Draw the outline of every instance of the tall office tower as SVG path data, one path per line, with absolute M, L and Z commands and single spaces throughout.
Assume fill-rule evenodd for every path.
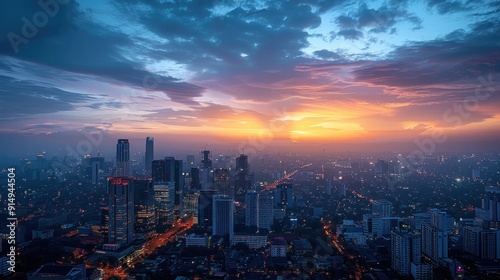
M 196 167 L 192 167 L 191 170 L 190 174 L 191 178 L 190 189 L 193 190 L 201 190 L 200 171 L 200 169 Z
M 339 188 L 339 196 L 346 196 L 346 187 L 344 183 L 340 183 Z
M 291 183 L 281 183 L 283 184 L 278 184 L 275 190 L 275 196 L 274 198 L 276 206 L 281 209 L 285 209 L 288 207 L 293 207 L 293 203 L 294 201 L 292 185 Z
M 446 212 L 443 212 L 436 209 L 431 209 L 431 223 L 422 225 L 422 253 L 434 261 L 434 263 L 437 263 L 439 259 L 448 258 L 448 242 L 447 221 L 446 223 L 447 216 Z
M 213 210 L 213 199 L 216 194 L 216 192 L 212 190 L 202 190 L 200 192 L 198 204 L 198 224 L 203 227 L 208 227 L 212 226 Z
M 151 179 L 134 179 L 134 197 L 135 219 L 135 230 L 138 232 L 142 232 L 149 231 L 153 229 L 155 225 L 155 215 L 154 192 L 154 187 Z
M 259 223 L 259 193 L 258 193 L 254 190 L 248 190 L 246 195 L 245 198 L 246 205 L 245 212 L 245 226 L 254 226 L 258 228 L 260 224 Z
M 113 178 L 108 178 L 108 195 L 109 217 L 109 223 L 108 242 L 117 244 L 121 246 L 129 245 L 133 241 L 134 223 L 134 181 L 132 177 L 115 177 Z
M 229 241 L 231 242 L 233 238 L 234 234 L 234 199 L 223 195 L 216 195 L 213 197 L 212 230 L 212 234 L 222 236 L 229 235 Z
M 147 178 L 152 176 L 152 162 L 154 158 L 154 137 L 147 137 L 146 140 L 145 159 L 145 168 Z
M 218 192 L 218 194 L 226 195 L 227 196 L 234 197 L 234 193 L 233 189 L 231 185 L 231 178 L 230 174 L 229 169 L 221 168 L 216 168 L 213 172 L 213 186 L 214 190 Z
M 392 213 L 393 205 L 390 201 L 384 200 L 374 200 L 372 206 L 372 215 L 378 217 L 382 218 L 387 217 L 392 217 Z
M 412 263 L 416 265 L 420 265 L 421 253 L 421 236 L 412 233 L 392 231 L 391 234 L 391 265 L 393 269 L 397 271 L 400 275 L 408 277 L 411 275 L 411 267 Z
M 259 228 L 263 228 L 269 230 L 270 230 L 273 223 L 274 218 L 273 213 L 274 213 L 273 200 L 272 192 L 268 191 L 259 194 L 259 202 L 258 206 L 259 208 L 258 212 L 259 216 Z
M 130 149 L 129 140 L 127 139 L 118 139 L 117 147 L 116 152 L 116 177 L 125 177 L 130 176 Z
M 167 225 L 173 223 L 174 200 L 175 186 L 170 182 L 154 182 L 153 185 L 154 193 L 154 197 L 155 211 L 156 215 L 155 219 L 159 225 Z
M 102 157 L 91 157 L 87 159 L 87 172 L 86 170 L 87 175 L 90 179 L 92 184 L 96 184 L 99 183 L 99 178 L 100 170 L 104 168 L 104 158 Z
M 251 183 L 249 179 L 249 171 L 248 156 L 241 154 L 240 156 L 236 158 L 236 178 L 235 185 L 237 194 L 238 193 L 244 193 L 251 187 Z
M 152 163 L 152 176 L 153 182 L 169 182 L 173 184 L 175 183 L 175 158 L 171 157 L 165 157 L 164 159 L 160 160 L 153 160 Z

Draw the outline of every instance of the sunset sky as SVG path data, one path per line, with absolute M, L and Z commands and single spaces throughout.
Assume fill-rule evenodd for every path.
M 283 1 L 207 1 L 118 0 L 114 1 L 43 1 L 58 4 L 44 7 L 34 1 L 1 1 L 0 9 L 0 144 L 22 147 L 29 151 L 58 143 L 76 143 L 81 137 L 81 130 L 99 128 L 106 132 L 106 142 L 115 143 L 118 137 L 142 139 L 149 135 L 171 147 L 185 143 L 196 143 L 195 151 L 204 145 L 238 144 L 260 136 L 267 145 L 319 145 L 323 148 L 329 145 L 374 145 L 378 143 L 391 147 L 392 143 L 412 143 L 416 139 L 428 138 L 436 132 L 446 135 L 448 141 L 441 146 L 464 145 L 490 149 L 499 147 L 500 125 L 500 1 L 421 0 L 409 1 L 331 1 L 327 0 Z

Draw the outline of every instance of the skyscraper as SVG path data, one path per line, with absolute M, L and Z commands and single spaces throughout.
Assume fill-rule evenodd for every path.
M 213 212 L 212 225 L 213 235 L 218 235 L 220 236 L 229 235 L 229 241 L 231 242 L 233 238 L 234 234 L 234 211 L 233 198 L 221 195 L 215 195 L 213 198 Z
M 147 137 L 146 140 L 145 159 L 145 168 L 147 178 L 152 176 L 151 171 L 152 173 L 152 162 L 154 158 L 154 137 Z
M 129 140 L 127 139 L 118 139 L 117 147 L 116 152 L 116 177 L 125 177 L 130 176 L 130 149 Z
M 259 193 L 258 193 L 254 190 L 248 190 L 246 195 L 245 198 L 246 205 L 245 212 L 245 226 L 253 226 L 258 227 L 259 225 Z
M 251 187 L 251 183 L 249 179 L 249 171 L 248 156 L 241 154 L 240 156 L 236 158 L 236 178 L 235 185 L 237 194 L 238 193 L 243 193 L 243 194 Z
M 153 229 L 155 225 L 155 216 L 154 193 L 154 189 L 153 184 L 151 179 L 134 179 L 134 198 L 135 220 L 135 230 L 139 232 L 149 231 Z
M 122 246 L 128 245 L 133 241 L 134 223 L 134 181 L 132 177 L 116 177 L 114 178 L 108 178 L 108 195 L 109 217 L 109 223 L 108 242 L 118 244 Z

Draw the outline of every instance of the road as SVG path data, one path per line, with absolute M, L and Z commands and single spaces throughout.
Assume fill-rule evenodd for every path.
M 172 241 L 178 234 L 182 234 L 193 226 L 193 217 L 190 217 L 188 220 L 175 223 L 172 228 L 163 233 L 158 234 L 146 242 L 143 246 L 142 250 L 142 254 L 128 263 L 129 268 L 134 268 L 135 264 L 141 262 L 145 259 L 151 254 L 159 247 L 167 243 Z M 116 268 L 104 267 L 100 267 L 104 272 L 104 279 L 109 279 L 115 275 L 121 279 L 127 278 L 129 269 L 126 270 L 120 267 Z
M 312 163 L 310 163 L 305 165 L 304 165 L 298 169 L 291 172 L 267 186 L 266 186 L 265 190 L 268 190 L 276 188 L 277 186 L 278 185 L 289 179 L 291 177 L 295 175 L 301 169 L 312 165 Z

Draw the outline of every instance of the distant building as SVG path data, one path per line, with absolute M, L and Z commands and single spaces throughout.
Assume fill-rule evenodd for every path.
M 245 226 L 253 226 L 258 227 L 259 225 L 259 193 L 258 193 L 254 190 L 248 190 L 246 195 L 245 198 L 246 205 L 245 212 Z
M 148 137 L 146 138 L 145 157 L 145 164 L 144 164 L 147 178 L 152 176 L 152 162 L 154 159 L 154 137 Z
M 378 217 L 382 218 L 387 217 L 392 217 L 392 213 L 393 205 L 390 201 L 386 200 L 374 200 L 372 204 L 372 215 Z
M 123 245 L 128 245 L 133 241 L 134 223 L 135 219 L 134 212 L 134 179 L 131 177 L 117 177 L 113 178 L 108 178 L 108 196 L 109 218 L 109 223 L 108 242 Z
M 213 170 L 213 187 L 215 191 L 219 194 L 225 195 L 227 196 L 234 197 L 234 191 L 231 185 L 231 177 L 229 171 L 229 169 L 223 168 L 217 168 Z
M 118 142 L 116 148 L 116 172 L 115 177 L 126 177 L 131 175 L 130 164 L 130 147 L 129 140 L 127 139 L 118 139 Z

